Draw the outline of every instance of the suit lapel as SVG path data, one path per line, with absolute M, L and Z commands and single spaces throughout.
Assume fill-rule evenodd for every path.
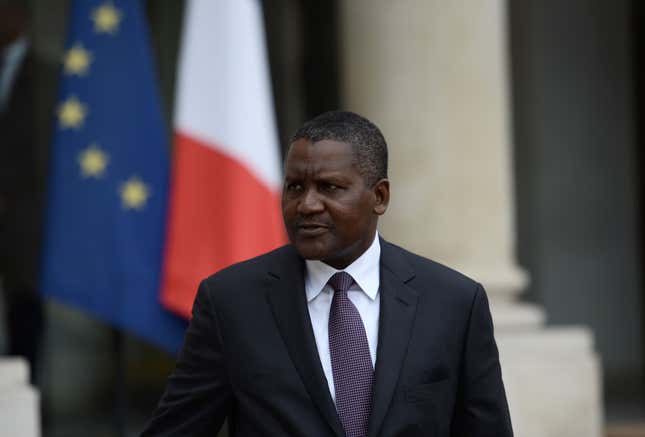
M 323 371 L 318 354 L 307 307 L 304 286 L 304 263 L 293 248 L 289 247 L 284 253 L 284 257 L 269 272 L 274 281 L 267 294 L 275 318 L 292 360 L 312 400 L 337 436 L 344 435 L 336 410 L 328 390 L 328 384 Z
M 381 283 L 380 287 L 381 303 L 379 325 L 379 339 L 375 372 L 374 395 L 374 402 L 367 435 L 371 437 L 378 435 L 380 429 L 397 385 L 402 364 L 405 357 L 416 312 L 418 294 L 405 283 L 414 277 L 414 272 L 398 253 L 396 248 L 381 239 Z

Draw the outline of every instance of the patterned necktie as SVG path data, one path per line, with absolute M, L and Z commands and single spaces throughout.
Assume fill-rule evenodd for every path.
M 330 352 L 335 391 L 336 408 L 347 437 L 365 437 L 367 433 L 368 421 L 372 408 L 372 392 L 374 373 L 365 329 L 358 310 L 347 296 L 347 291 L 354 282 L 353 278 L 346 272 L 338 272 L 332 276 L 328 282 L 335 291 L 331 305 L 329 319 L 329 340 Z

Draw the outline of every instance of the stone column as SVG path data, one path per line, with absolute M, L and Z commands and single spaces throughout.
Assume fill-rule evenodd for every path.
M 0 436 L 40 437 L 40 399 L 39 392 L 28 383 L 29 368 L 26 360 L 16 357 L 0 357 L 0 425 Z
M 365 115 L 382 128 L 390 149 L 391 206 L 379 228 L 384 236 L 417 252 L 455 268 L 482 282 L 489 293 L 516 435 L 525 437 L 601 436 L 599 370 L 590 333 L 584 328 L 549 330 L 544 329 L 544 312 L 540 307 L 517 301 L 528 280 L 528 276 L 516 263 L 515 252 L 514 212 L 506 31 L 506 3 L 500 0 L 482 2 L 431 0 L 346 0 L 341 3 L 341 36 L 344 95 L 347 108 Z

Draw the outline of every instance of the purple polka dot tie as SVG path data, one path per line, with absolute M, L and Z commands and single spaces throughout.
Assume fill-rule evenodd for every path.
M 336 408 L 347 437 L 365 437 L 367 433 L 368 421 L 372 408 L 372 392 L 374 373 L 365 329 L 358 310 L 347 296 L 347 291 L 354 282 L 353 278 L 346 272 L 338 272 L 332 276 L 328 282 L 335 291 L 331 305 L 329 319 L 329 340 L 332 371 L 334 380 Z

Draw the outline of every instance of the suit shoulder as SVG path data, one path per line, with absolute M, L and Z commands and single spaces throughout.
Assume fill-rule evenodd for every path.
M 454 297 L 459 296 L 468 300 L 472 300 L 477 289 L 481 286 L 477 281 L 454 269 L 438 262 L 417 254 L 391 243 L 386 243 L 392 250 L 397 252 L 398 254 L 411 269 L 414 273 L 414 278 L 410 281 L 410 285 L 417 289 L 448 293 Z
M 291 253 L 294 249 L 289 245 L 285 245 L 269 252 L 231 265 L 214 273 L 201 282 L 212 292 L 222 293 L 231 292 L 237 293 L 241 290 L 255 289 L 259 285 L 267 280 L 269 271 Z

